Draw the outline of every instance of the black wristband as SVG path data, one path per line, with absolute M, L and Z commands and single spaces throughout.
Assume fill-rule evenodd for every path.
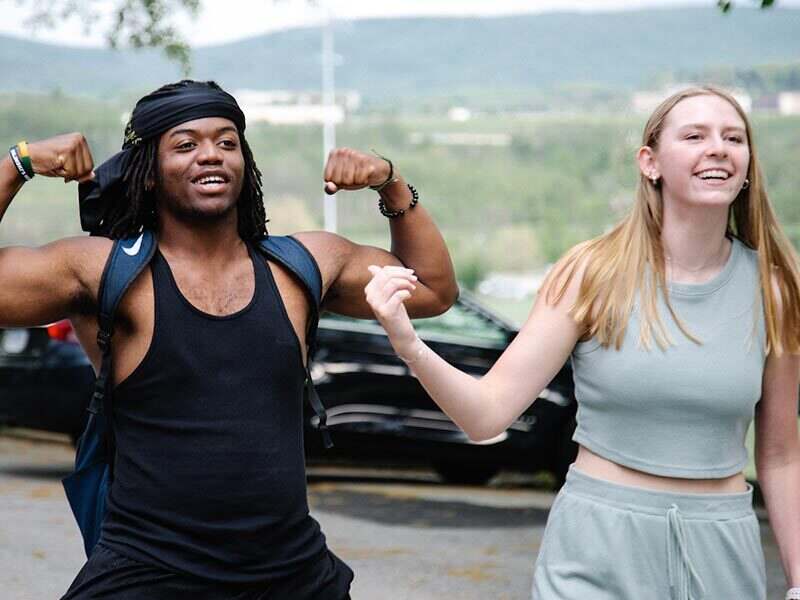
M 416 189 L 411 184 L 407 184 L 408 189 L 411 191 L 412 196 L 412 200 L 407 208 L 394 211 L 389 211 L 386 207 L 383 198 L 379 198 L 378 203 L 378 208 L 382 215 L 388 218 L 395 218 L 403 215 L 406 211 L 415 207 L 419 200 L 419 195 Z
M 11 160 L 18 172 L 21 177 L 26 181 L 30 181 L 33 177 L 33 173 L 29 173 L 24 164 L 17 145 L 16 145 L 9 148 L 9 153 Z
M 381 183 L 377 185 L 373 186 L 369 186 L 371 190 L 378 192 L 382 191 L 385 188 L 398 180 L 398 179 L 394 177 L 393 164 L 391 160 L 379 154 L 373 150 L 376 156 L 386 161 L 389 165 L 389 173 L 386 179 Z

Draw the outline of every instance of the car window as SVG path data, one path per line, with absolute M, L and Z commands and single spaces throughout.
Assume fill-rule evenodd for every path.
M 414 324 L 419 335 L 424 338 L 437 338 L 435 339 L 481 342 L 496 342 L 503 343 L 507 341 L 510 331 L 488 320 L 457 303 L 445 313 L 436 317 L 414 320 Z M 327 323 L 335 327 L 337 323 L 344 324 L 364 323 L 363 321 L 344 316 L 326 313 L 321 320 L 321 327 Z M 380 327 L 377 322 L 371 321 L 375 326 Z

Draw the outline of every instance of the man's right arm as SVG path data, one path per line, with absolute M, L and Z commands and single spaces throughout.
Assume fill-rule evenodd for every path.
M 38 248 L 10 247 L 0 249 L 0 327 L 41 325 L 67 317 L 76 312 L 96 295 L 96 287 L 102 268 L 102 256 L 107 254 L 111 244 L 110 240 L 81 237 L 61 240 Z M 35 174 L 80 181 L 91 178 L 93 165 L 86 140 L 79 134 L 68 134 L 28 145 Z M 0 221 L 24 180 L 7 154 L 0 161 Z

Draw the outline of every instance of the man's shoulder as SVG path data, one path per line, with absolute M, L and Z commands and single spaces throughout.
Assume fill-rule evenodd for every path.
M 112 240 L 105 238 L 85 236 L 77 236 L 63 238 L 49 243 L 37 249 L 36 255 L 31 255 L 32 264 L 37 265 L 40 273 L 49 273 L 53 283 L 65 290 L 70 290 L 72 311 L 79 313 L 85 312 L 95 305 L 97 294 L 107 260 L 113 244 Z
M 355 244 L 346 238 L 337 234 L 325 231 L 304 231 L 291 234 L 291 236 L 303 245 L 317 262 L 323 282 L 325 289 L 341 270 L 342 266 L 347 260 Z
M 76 236 L 63 238 L 48 244 L 42 248 L 50 250 L 52 254 L 70 263 L 76 268 L 84 267 L 91 269 L 96 268 L 97 264 L 103 265 L 108 257 L 114 242 L 110 239 L 96 236 Z
M 290 236 L 298 241 L 304 246 L 318 259 L 318 255 L 323 255 L 335 247 L 350 243 L 347 239 L 337 234 L 325 231 L 303 231 L 290 234 Z

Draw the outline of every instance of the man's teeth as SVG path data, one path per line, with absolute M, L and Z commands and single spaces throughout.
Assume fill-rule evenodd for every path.
M 225 181 L 222 177 L 214 176 L 209 177 L 205 177 L 196 181 L 201 185 L 219 183 L 225 183 Z
M 726 171 L 720 170 L 708 170 L 700 173 L 697 175 L 702 179 L 720 179 L 724 180 L 728 179 L 730 175 Z

